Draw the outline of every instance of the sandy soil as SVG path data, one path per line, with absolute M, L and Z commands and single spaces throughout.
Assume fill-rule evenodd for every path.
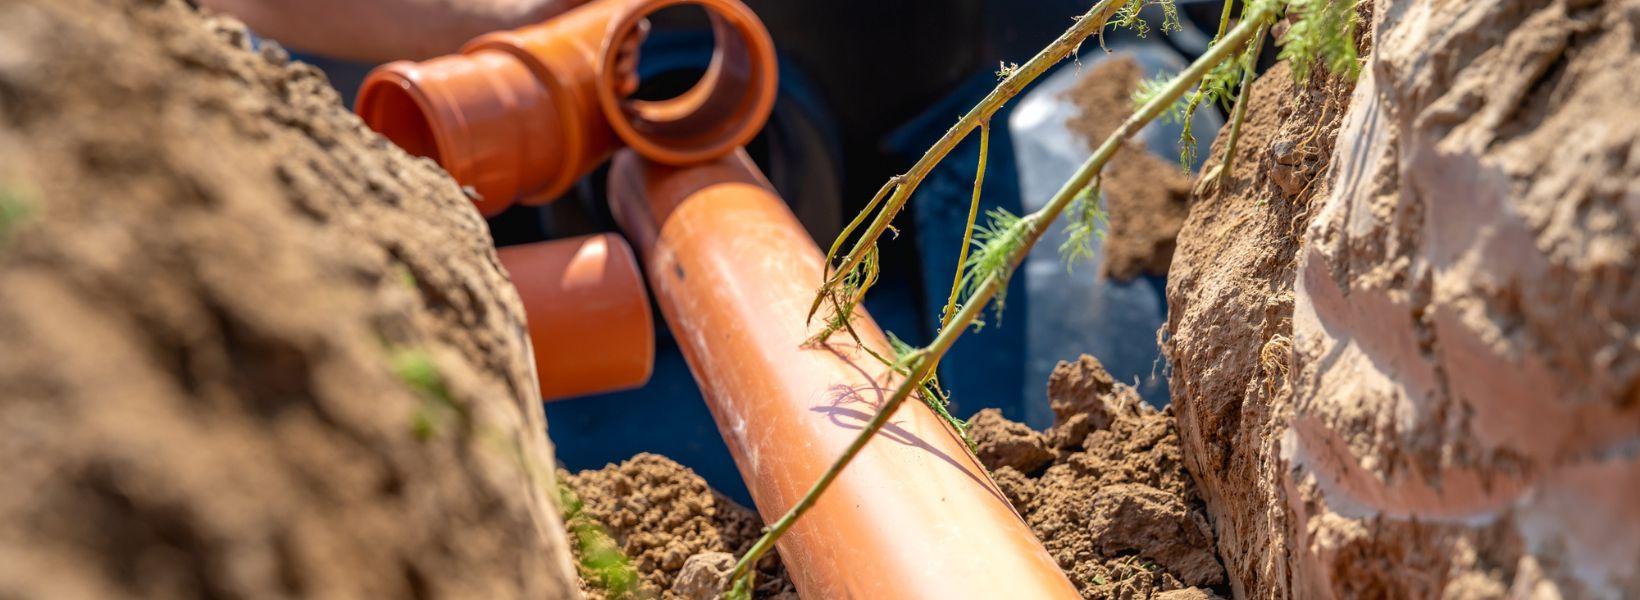
M 1175 249 L 1175 239 L 1188 211 L 1192 179 L 1176 163 L 1159 158 L 1135 142 L 1129 142 L 1105 167 L 1102 182 L 1108 225 L 1102 248 L 1101 275 L 1118 280 L 1129 280 L 1144 274 L 1166 275 Z M 1065 125 L 1081 137 L 1091 150 L 1117 129 L 1133 110 L 1132 96 L 1142 77 L 1140 66 L 1131 55 L 1117 54 L 1089 68 L 1076 85 L 1064 93 L 1081 111 Z
M 1178 590 L 1205 597 L 1225 583 L 1225 574 L 1213 551 L 1213 534 L 1193 485 L 1184 470 L 1173 416 L 1143 403 L 1131 387 L 1114 381 L 1096 359 L 1085 355 L 1075 362 L 1060 362 L 1048 383 L 1048 399 L 1055 415 L 1055 425 L 1042 433 L 1003 418 L 994 408 L 976 414 L 972 431 L 978 454 L 1004 492 L 1086 598 L 1153 598 L 1158 593 Z
M 618 464 L 563 477 L 585 501 L 583 509 L 615 539 L 639 573 L 642 583 L 638 592 L 641 596 L 672 599 L 690 597 L 675 587 L 690 558 L 700 555 L 727 553 L 738 559 L 761 536 L 762 523 L 755 511 L 735 503 L 714 490 L 693 471 L 662 456 L 644 453 Z M 756 597 L 796 600 L 795 589 L 784 573 L 776 553 L 771 553 L 760 565 Z M 602 597 L 597 590 L 584 590 L 590 598 Z
M 399 152 L 345 111 L 320 74 L 271 46 L 251 52 L 243 29 L 227 21 L 206 22 L 176 0 L 0 0 L 0 474 L 0 597 L 570 597 L 576 583 L 552 497 L 551 451 L 529 361 L 520 305 L 498 264 L 484 224 L 452 181 L 431 163 Z

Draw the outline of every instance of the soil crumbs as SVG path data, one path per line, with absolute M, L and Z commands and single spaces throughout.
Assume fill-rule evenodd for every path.
M 1075 362 L 1060 362 L 1049 380 L 1048 395 L 1056 423 L 1043 433 L 1004 418 L 996 409 L 982 410 L 971 421 L 978 454 L 1002 490 L 1086 598 L 1211 598 L 1225 582 L 1225 572 L 1214 551 L 1214 536 L 1199 498 L 1183 466 L 1178 434 L 1171 410 L 1159 411 L 1142 402 L 1133 387 L 1116 382 L 1095 358 L 1084 355 Z
M 1103 245 L 1100 274 L 1123 282 L 1145 274 L 1165 275 L 1171 262 L 1177 234 L 1187 214 L 1191 187 L 1191 176 L 1177 165 L 1153 155 L 1141 144 L 1130 141 L 1107 165 L 1103 172 L 1102 189 L 1109 226 Z M 1140 65 L 1131 54 L 1119 53 L 1093 66 L 1065 95 L 1079 110 L 1079 115 L 1068 120 L 1066 126 L 1082 138 L 1090 150 L 1100 144 L 1133 112 L 1133 95 L 1142 77 Z
M 699 597 L 698 585 L 685 575 L 686 564 L 720 562 L 732 569 L 733 561 L 749 549 L 761 534 L 762 522 L 756 513 L 713 490 L 697 473 L 663 456 L 642 453 L 621 464 L 573 474 L 561 471 L 561 476 L 583 500 L 582 512 L 602 525 L 621 548 L 639 574 L 640 582 L 634 595 L 641 598 L 681 599 Z M 797 600 L 796 592 L 774 552 L 760 561 L 755 597 Z M 592 599 L 606 598 L 603 591 L 583 585 L 583 594 Z

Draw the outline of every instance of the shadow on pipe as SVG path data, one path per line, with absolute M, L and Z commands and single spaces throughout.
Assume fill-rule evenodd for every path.
M 656 300 L 685 355 L 761 514 L 772 521 L 794 505 L 859 432 L 849 419 L 868 420 L 871 414 L 848 406 L 878 407 L 899 376 L 851 341 L 804 347 L 809 334 L 804 317 L 822 273 L 822 253 L 742 151 L 694 167 L 666 167 L 625 149 L 615 155 L 609 188 L 612 210 L 638 253 Z M 923 404 L 908 401 L 898 410 L 886 443 L 870 443 L 806 516 L 784 536 L 777 547 L 801 594 L 810 598 L 1077 598 L 1076 590 L 954 433 Z M 870 317 L 862 312 L 854 323 L 865 345 L 889 356 L 889 343 Z

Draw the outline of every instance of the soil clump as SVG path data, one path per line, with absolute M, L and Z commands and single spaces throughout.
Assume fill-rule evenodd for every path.
M 1635 83 L 1637 22 L 1635 2 L 1422 2 L 1382 0 L 1359 7 L 1362 78 L 1355 83 L 1321 72 L 1297 84 L 1283 62 L 1255 81 L 1236 164 L 1223 186 L 1205 180 L 1180 236 L 1167 290 L 1170 313 L 1164 336 L 1185 461 L 1203 496 L 1237 598 L 1628 597 L 1640 592 L 1640 517 L 1631 498 L 1640 481 L 1636 346 L 1637 194 Z M 1217 147 L 1205 172 L 1217 168 Z
M 1193 485 L 1184 470 L 1173 415 L 1146 405 L 1130 386 L 1116 382 L 1095 358 L 1084 355 L 1077 362 L 1059 362 L 1047 386 L 1056 424 L 1042 433 L 1003 418 L 995 409 L 985 409 L 974 416 L 972 432 L 981 458 L 1002 490 L 1086 598 L 1154 598 L 1165 592 L 1194 590 L 1208 597 L 1226 578 L 1213 549 L 1213 534 Z

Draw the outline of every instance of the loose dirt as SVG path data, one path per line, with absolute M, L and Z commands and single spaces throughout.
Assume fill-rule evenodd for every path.
M 1129 141 L 1105 167 L 1102 182 L 1108 225 L 1102 248 L 1101 274 L 1119 281 L 1129 280 L 1144 274 L 1163 275 L 1167 273 L 1175 248 L 1175 239 L 1188 211 L 1192 178 L 1175 163 L 1159 158 L 1138 143 Z M 1117 53 L 1095 65 L 1064 95 L 1081 111 L 1065 125 L 1081 137 L 1091 150 L 1106 139 L 1133 111 L 1133 94 L 1142 78 L 1140 65 L 1132 55 Z
M 0 3 L 0 474 L 0 597 L 570 597 L 576 583 L 555 507 L 552 456 L 532 376 L 520 304 L 497 263 L 485 226 L 454 183 L 432 163 L 407 156 L 361 126 L 312 67 L 292 63 L 272 44 L 255 53 L 243 28 L 227 20 L 205 19 L 175 0 L 8 0 Z
M 1178 436 L 1172 414 L 1146 405 L 1130 386 L 1116 382 L 1095 358 L 1083 355 L 1077 362 L 1060 362 L 1048 383 L 1048 396 L 1056 423 L 1043 433 L 1004 419 L 996 409 L 986 409 L 974 416 L 972 432 L 980 459 L 992 470 L 996 482 L 1086 598 L 1151 598 L 1175 591 L 1174 597 L 1208 597 L 1225 582 L 1225 573 L 1214 553 L 1212 532 L 1194 488 L 1183 467 Z
M 719 494 L 690 469 L 661 456 L 644 453 L 622 463 L 599 470 L 586 470 L 574 475 L 563 473 L 564 480 L 583 498 L 585 514 L 595 519 L 615 540 L 637 570 L 642 581 L 637 593 L 641 597 L 680 599 L 695 597 L 678 581 L 691 557 L 700 560 L 727 560 L 731 569 L 734 561 L 752 546 L 761 534 L 763 523 L 756 513 Z M 796 600 L 795 588 L 787 578 L 775 552 L 768 555 L 760 565 L 756 597 Z M 582 587 L 588 598 L 604 598 L 600 591 Z

